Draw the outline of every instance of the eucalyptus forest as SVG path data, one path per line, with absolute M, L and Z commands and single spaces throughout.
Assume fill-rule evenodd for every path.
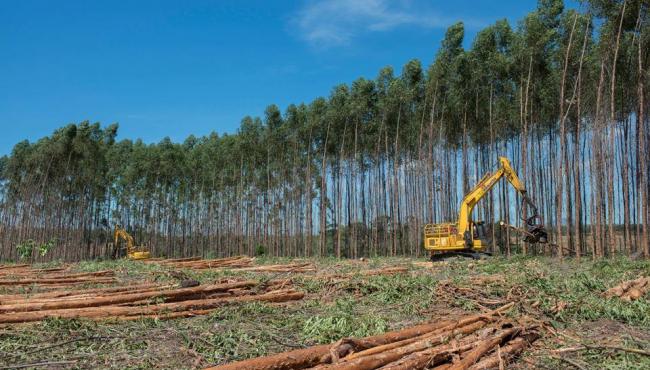
M 87 122 L 71 123 L 34 142 L 18 142 L 9 155 L 0 158 L 0 260 L 18 260 L 17 246 L 30 240 L 37 244 L 51 243 L 52 251 L 37 260 L 75 260 L 110 257 L 111 225 L 121 224 L 158 257 L 257 255 L 288 257 L 332 256 L 344 259 L 371 256 L 424 256 L 422 231 L 425 224 L 455 220 L 463 195 L 498 164 L 498 156 L 509 157 L 538 207 L 553 243 L 545 246 L 526 245 L 520 236 L 499 224 L 522 225 L 523 202 L 504 181 L 474 210 L 474 218 L 486 221 L 491 233 L 491 251 L 496 254 L 543 254 L 561 257 L 598 258 L 621 254 L 650 257 L 649 154 L 650 4 L 647 0 L 586 0 L 575 9 L 564 5 L 562 0 L 539 0 L 537 7 L 514 25 L 503 19 L 480 30 L 472 40 L 466 40 L 463 22 L 450 25 L 438 49 L 432 48 L 432 61 L 410 60 L 398 70 L 388 65 L 373 76 L 333 87 L 328 96 L 282 108 L 272 104 L 259 116 L 244 116 L 236 133 L 214 133 L 201 137 L 191 136 L 179 143 L 166 138 L 157 143 L 117 138 L 119 125 Z

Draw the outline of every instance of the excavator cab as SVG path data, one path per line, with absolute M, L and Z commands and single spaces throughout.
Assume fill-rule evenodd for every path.
M 490 241 L 488 237 L 487 227 L 483 221 L 478 221 L 473 223 L 473 239 L 471 240 L 480 240 L 482 245 L 489 245 Z

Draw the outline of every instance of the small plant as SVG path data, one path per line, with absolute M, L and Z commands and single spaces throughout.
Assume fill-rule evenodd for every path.
M 55 243 L 55 239 L 51 239 L 51 240 L 40 245 L 39 244 L 38 251 L 40 256 L 42 257 L 44 256 L 54 247 Z
M 19 244 L 16 247 L 18 255 L 21 260 L 27 259 L 33 255 L 33 251 L 36 249 L 38 250 L 38 254 L 42 257 L 46 255 L 55 245 L 55 239 L 52 239 L 47 242 L 43 243 L 39 245 L 33 239 L 29 239 Z
M 258 244 L 255 249 L 255 255 L 257 256 L 261 256 L 265 255 L 266 251 L 266 249 L 264 245 Z
M 36 244 L 32 239 L 23 242 L 17 245 L 16 249 L 20 260 L 23 260 L 28 258 L 32 256 L 33 251 Z

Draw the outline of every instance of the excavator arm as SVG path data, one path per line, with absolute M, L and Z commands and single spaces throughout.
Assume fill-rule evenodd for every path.
M 537 208 L 528 195 L 524 185 L 512 167 L 510 161 L 504 157 L 499 157 L 500 167 L 495 172 L 486 174 L 473 189 L 466 195 L 461 204 L 459 213 L 458 224 L 458 232 L 463 235 L 471 229 L 471 215 L 474 207 L 482 198 L 486 196 L 501 178 L 505 177 L 510 184 L 521 194 L 523 199 L 532 209 L 532 217 L 523 217 L 527 224 L 534 223 L 538 216 Z
M 118 244 L 120 239 L 124 240 L 126 243 L 126 250 L 128 255 L 132 254 L 135 250 L 134 245 L 135 243 L 133 237 L 127 232 L 123 229 L 118 226 L 116 226 L 114 234 L 114 242 L 117 247 Z

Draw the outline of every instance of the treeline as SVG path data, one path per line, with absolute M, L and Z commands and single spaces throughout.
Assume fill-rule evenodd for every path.
M 244 117 L 237 133 L 188 138 L 181 144 L 166 139 L 154 145 L 132 140 L 116 141 L 118 126 L 85 122 L 64 127 L 34 143 L 20 142 L 0 163 L 0 259 L 16 259 L 16 246 L 30 239 L 40 243 L 55 239 L 55 246 L 45 258 L 79 259 L 109 256 L 110 231 L 103 226 L 104 220 L 123 225 L 158 256 L 265 254 L 276 256 L 314 256 L 423 255 L 422 230 L 425 223 L 455 220 L 461 196 L 487 172 L 495 168 L 499 154 L 511 158 L 559 247 L 520 244 L 517 235 L 497 226 L 500 219 L 519 226 L 523 212 L 516 194 L 501 183 L 474 213 L 492 226 L 493 251 L 503 253 L 534 253 L 600 257 L 623 253 L 649 256 L 648 71 L 650 48 L 650 3 L 645 0 L 618 1 L 586 0 L 579 10 L 565 8 L 561 0 L 540 0 L 537 8 L 513 26 L 503 19 L 479 32 L 469 49 L 463 49 L 464 29 L 462 22 L 449 27 L 432 64 L 424 68 L 418 60 L 409 61 L 397 75 L 390 66 L 382 69 L 374 79 L 360 79 L 334 87 L 328 97 L 287 107 L 284 112 L 271 104 L 261 117 Z

